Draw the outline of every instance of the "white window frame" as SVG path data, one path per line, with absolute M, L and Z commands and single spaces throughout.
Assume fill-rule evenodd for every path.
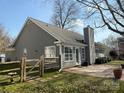
M 56 46 L 46 46 L 45 49 L 45 57 L 48 58 L 55 58 L 56 56 Z M 50 48 L 54 48 L 54 54 L 53 52 L 52 54 L 53 50 L 49 50 L 49 52 L 51 52 L 46 54 L 46 50 L 47 48 L 50 49 Z
M 65 62 L 72 61 L 73 59 L 73 47 L 71 46 L 64 46 L 64 58 Z M 65 53 L 65 49 L 66 47 L 71 49 L 72 52 L 70 53 Z M 68 59 L 67 61 L 66 56 L 67 54 L 69 58 Z M 72 55 L 72 58 L 69 56 Z

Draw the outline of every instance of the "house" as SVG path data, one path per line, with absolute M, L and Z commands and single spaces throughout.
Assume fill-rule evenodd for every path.
M 120 59 L 124 59 L 124 37 L 121 37 L 117 38 L 117 42 L 118 48 L 117 46 L 117 51 L 119 55 Z
M 1 63 L 5 62 L 5 56 L 6 58 L 5 54 L 0 54 L 0 62 L 3 62 Z
M 112 49 L 110 48 L 104 44 L 100 42 L 95 42 L 95 48 L 96 58 L 101 57 L 108 57 L 109 55 L 109 51 Z
M 88 62 L 88 64 L 93 64 L 95 61 L 95 56 L 94 37 L 94 33 L 93 29 L 89 26 L 85 28 L 84 29 L 84 36 L 81 35 L 75 32 L 59 28 L 53 25 L 47 23 L 28 17 L 24 25 L 17 38 L 12 46 L 12 51 L 6 54 L 7 58 L 11 59 L 12 60 L 18 60 L 25 54 L 26 54 L 28 58 L 32 59 L 33 58 L 38 58 L 42 55 L 44 54 L 46 58 L 47 57 L 56 57 L 60 56 L 61 58 L 61 69 L 63 68 L 70 67 L 83 64 L 84 62 Z M 83 34 L 83 31 L 82 32 Z

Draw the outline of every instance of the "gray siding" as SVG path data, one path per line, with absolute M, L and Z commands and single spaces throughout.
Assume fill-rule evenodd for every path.
M 18 40 L 15 46 L 16 52 L 16 56 L 14 56 L 18 58 L 16 59 L 20 59 L 23 55 L 24 48 L 28 49 L 27 50 L 27 57 L 30 58 L 39 58 L 43 53 L 44 55 L 44 50 L 45 46 L 50 46 L 54 45 L 54 41 L 56 41 L 56 39 L 54 38 L 45 31 L 44 30 L 40 28 L 36 25 L 33 23 L 28 23 L 25 28 L 24 28 L 22 33 L 18 39 Z
M 16 59 L 15 55 L 16 55 L 15 51 L 7 51 L 6 54 L 6 60 L 11 59 L 9 60 L 15 61 Z

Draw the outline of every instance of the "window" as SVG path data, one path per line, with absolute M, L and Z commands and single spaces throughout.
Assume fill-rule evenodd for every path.
M 65 55 L 65 59 L 66 61 L 71 60 L 73 60 L 73 51 L 71 50 L 74 50 L 70 47 L 65 47 L 64 50 Z
M 85 48 L 81 48 L 82 52 L 82 59 L 85 59 Z
M 56 57 L 56 47 L 54 46 L 47 46 L 49 47 L 45 47 L 45 57 L 51 58 Z
M 75 47 L 73 47 L 73 53 L 75 53 Z

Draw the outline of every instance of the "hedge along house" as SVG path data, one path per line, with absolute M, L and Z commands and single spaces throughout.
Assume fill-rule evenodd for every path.
M 89 64 L 93 64 L 95 61 L 95 56 L 94 37 L 94 32 L 92 28 L 88 26 L 89 27 L 84 28 L 84 37 L 81 35 L 75 32 L 70 31 L 62 29 L 57 27 L 40 21 L 29 17 L 26 21 L 20 33 L 12 46 L 13 48 L 12 54 L 10 53 L 6 56 L 12 60 L 19 60 L 23 55 L 23 51 L 27 52 L 27 56 L 29 59 L 38 58 L 42 55 L 44 54 L 46 58 L 47 57 L 56 57 L 60 56 L 61 58 L 61 68 L 71 67 L 74 66 L 83 64 L 83 62 L 88 62 Z

